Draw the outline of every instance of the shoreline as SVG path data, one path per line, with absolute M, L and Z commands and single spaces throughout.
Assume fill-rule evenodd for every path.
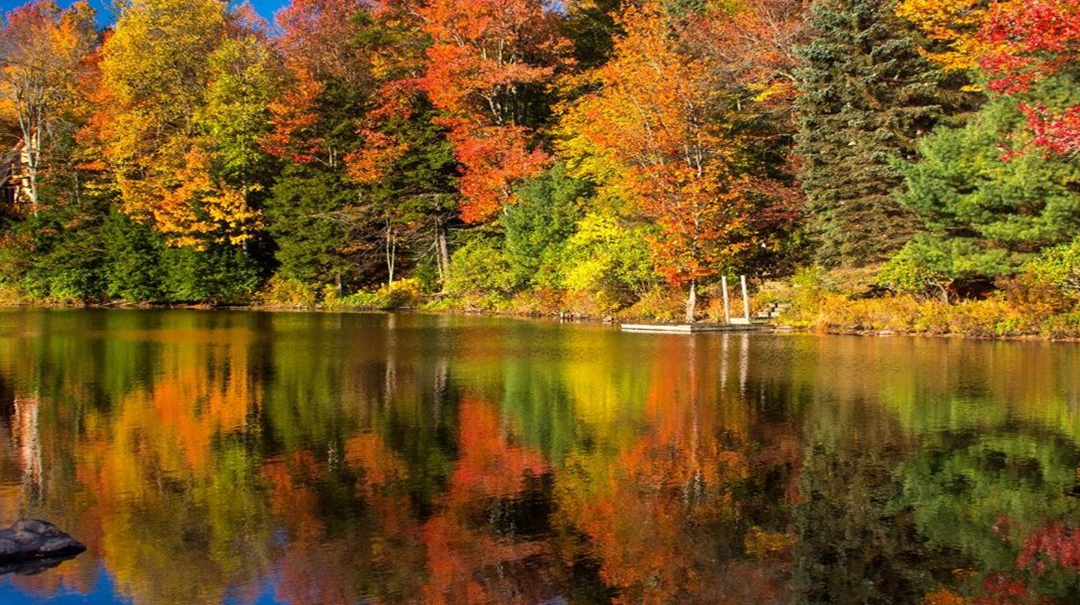
M 356 306 L 291 306 L 247 304 L 167 304 L 115 302 L 107 303 L 0 302 L 0 308 L 79 309 L 102 310 L 159 310 L 232 311 L 296 313 L 407 313 L 431 315 L 464 316 L 556 321 L 562 323 L 613 325 L 629 322 L 648 323 L 659 325 L 679 325 L 684 322 L 658 321 L 646 318 L 628 318 L 599 317 L 573 313 L 535 313 L 491 310 L 472 310 L 445 308 L 429 309 L 422 306 L 412 307 L 379 308 Z M 855 327 L 809 326 L 805 327 L 776 322 L 764 324 L 760 333 L 777 335 L 850 336 L 886 338 L 894 337 L 927 338 L 989 342 L 1017 342 L 1080 343 L 1080 336 L 1051 337 L 1034 334 L 992 336 L 956 333 L 915 332 L 893 330 L 881 330 Z M 697 320 L 698 325 L 724 325 L 710 320 Z

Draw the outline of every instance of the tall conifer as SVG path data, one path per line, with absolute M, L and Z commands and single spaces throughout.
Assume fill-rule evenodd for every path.
M 826 265 L 861 266 L 875 262 L 901 247 L 917 228 L 917 219 L 900 205 L 892 193 L 903 183 L 892 159 L 914 157 L 916 137 L 929 131 L 946 112 L 942 100 L 941 73 L 918 53 L 918 37 L 910 25 L 895 15 L 894 2 L 875 0 L 816 0 L 811 9 L 812 42 L 799 51 L 805 63 L 800 76 L 802 91 L 798 105 L 800 120 L 797 150 L 802 162 L 800 176 L 807 199 L 811 225 L 819 241 L 818 260 Z

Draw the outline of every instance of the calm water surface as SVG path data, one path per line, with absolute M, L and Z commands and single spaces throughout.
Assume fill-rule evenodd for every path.
M 39 574 L 0 577 L 0 603 L 273 604 L 589 605 L 594 604 L 775 604 L 804 603 L 962 605 L 1080 603 L 1080 346 L 914 339 L 751 335 L 626 335 L 605 327 L 420 315 L 15 309 L 0 311 L 0 525 L 28 515 L 51 520 L 89 545 L 89 552 Z

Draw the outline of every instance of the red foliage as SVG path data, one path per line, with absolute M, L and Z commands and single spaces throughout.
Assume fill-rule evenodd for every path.
M 380 35 L 369 37 L 375 42 L 363 45 L 363 52 L 368 55 L 375 84 L 374 105 L 364 114 L 358 133 L 363 141 L 362 145 L 344 158 L 350 175 L 358 183 L 373 183 L 382 178 L 409 149 L 410 141 L 384 133 L 384 127 L 394 119 L 411 120 L 423 94 L 420 77 L 425 68 L 424 47 L 418 0 L 379 0 L 372 8 L 373 27 Z
M 262 148 L 266 153 L 300 164 L 312 163 L 316 160 L 323 143 L 322 139 L 312 134 L 312 129 L 319 123 L 320 117 L 314 105 L 325 86 L 313 79 L 307 71 L 300 71 L 292 86 L 286 90 L 268 106 L 271 117 L 272 130 L 261 141 Z
M 282 32 L 277 41 L 289 78 L 288 86 L 269 107 L 273 129 L 261 142 L 266 153 L 297 163 L 323 162 L 333 167 L 342 159 L 335 143 L 315 134 L 324 117 L 317 105 L 330 82 L 338 82 L 353 90 L 365 91 L 374 88 L 370 55 L 355 40 L 359 31 L 357 14 L 371 9 L 364 0 L 295 0 L 275 15 L 276 23 Z
M 1038 80 L 1057 73 L 1064 67 L 1080 60 L 1080 0 L 1013 0 L 995 4 L 988 11 L 979 35 L 982 41 L 994 49 L 981 59 L 979 66 L 991 76 L 990 89 L 1005 94 L 1026 93 Z M 1056 115 L 1043 107 L 1025 108 L 1031 130 L 1035 135 L 1034 143 L 1057 153 L 1072 153 L 1080 149 L 1080 106 L 1073 106 Z
M 547 154 L 540 150 L 535 131 L 524 126 L 529 95 L 553 78 L 559 68 L 568 64 L 571 45 L 559 32 L 559 19 L 541 0 L 433 0 L 419 11 L 423 19 L 423 30 L 433 42 L 426 52 L 427 67 L 419 83 L 435 106 L 446 114 L 456 157 L 463 164 L 461 217 L 470 222 L 485 221 L 512 199 L 511 189 L 516 181 L 535 174 L 549 161 Z
M 999 574 L 990 574 L 983 581 L 984 594 L 971 600 L 972 605 L 1048 605 L 1053 602 L 1050 598 L 1037 595 L 1024 581 Z
M 366 3 L 360 0 L 293 0 L 289 5 L 276 13 L 275 20 L 282 32 L 278 44 L 291 70 L 302 70 L 318 80 L 333 77 L 349 81 L 357 77 L 355 66 L 358 60 L 352 41 L 356 29 L 354 18 L 357 13 L 366 9 Z
M 1044 107 L 1035 107 L 1024 105 L 1022 109 L 1027 117 L 1029 126 L 1035 136 L 1033 143 L 1059 154 L 1071 154 L 1080 151 L 1080 106 L 1073 106 L 1058 114 L 1054 114 Z
M 544 3 L 538 0 L 432 0 L 422 11 L 425 32 L 431 36 L 433 42 L 428 51 L 429 64 L 424 79 L 425 88 L 436 106 L 460 117 L 484 118 L 498 124 L 516 121 L 518 108 L 512 105 L 522 85 L 542 83 L 550 78 L 570 50 L 570 42 L 559 34 L 557 15 L 547 11 Z
M 425 523 L 422 530 L 422 538 L 426 547 L 429 576 L 422 590 L 422 602 L 434 605 L 458 605 L 488 603 L 536 603 L 545 599 L 538 591 L 542 584 L 528 574 L 491 573 L 492 569 L 512 569 L 528 558 L 543 556 L 546 546 L 541 543 L 498 534 L 490 527 L 475 521 L 491 517 L 483 507 L 493 499 L 509 499 L 521 494 L 526 477 L 541 475 L 548 468 L 539 454 L 513 444 L 495 407 L 466 397 L 461 403 L 458 449 L 462 455 L 451 476 L 444 509 Z
M 459 123 L 451 123 L 450 139 L 453 144 L 456 158 L 463 165 L 463 173 L 459 183 L 459 190 L 464 200 L 460 208 L 461 218 L 467 222 L 475 223 L 482 222 L 495 215 L 506 201 L 512 197 L 512 185 L 520 179 L 539 175 L 550 160 L 550 155 L 537 148 L 528 149 L 530 133 L 526 128 L 515 126 L 497 126 L 470 128 Z
M 1037 575 L 1045 571 L 1047 562 L 1052 562 L 1063 567 L 1076 571 L 1080 571 L 1080 531 L 1065 528 L 1061 522 L 1055 522 L 1049 526 L 1033 533 L 1025 542 L 1021 553 L 1015 565 L 1020 569 L 1031 567 Z

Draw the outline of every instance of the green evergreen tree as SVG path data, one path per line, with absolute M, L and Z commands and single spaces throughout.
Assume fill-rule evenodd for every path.
M 805 449 L 800 476 L 800 492 L 803 500 L 794 508 L 795 526 L 799 536 L 793 551 L 794 567 L 792 575 L 795 605 L 920 605 L 932 586 L 932 579 L 963 563 L 947 551 L 925 542 L 915 530 L 912 509 L 896 505 L 903 488 L 902 478 L 894 469 L 901 463 L 898 447 L 881 443 L 821 443 Z
M 341 213 L 356 201 L 357 195 L 355 187 L 346 182 L 342 172 L 325 169 L 320 166 L 291 164 L 286 166 L 273 189 L 265 211 L 267 227 L 277 246 L 276 256 L 280 275 L 313 285 L 332 284 L 338 285 L 356 282 L 358 266 L 355 257 L 350 258 L 349 247 L 353 234 L 346 216 Z
M 89 213 L 77 214 L 69 208 L 63 207 L 56 211 L 42 212 L 20 224 L 20 230 L 29 235 L 33 243 L 29 251 L 29 264 L 21 282 L 22 290 L 34 300 L 51 302 L 72 303 L 99 302 L 104 298 L 104 281 L 101 274 L 103 262 L 101 216 Z
M 202 250 L 189 247 L 167 248 L 162 256 L 162 265 L 164 269 L 163 287 L 169 300 L 174 302 L 223 304 L 248 303 L 261 281 L 260 270 L 256 263 L 241 247 L 217 242 Z
M 118 212 L 114 212 L 107 220 L 104 229 L 105 234 L 106 260 L 104 271 L 107 284 L 107 293 L 112 297 L 118 297 L 128 302 L 156 302 L 165 299 L 162 287 L 163 272 L 161 258 L 166 248 L 164 237 L 145 224 L 139 223 Z
M 436 124 L 436 113 L 424 98 L 413 98 L 410 103 L 411 111 L 408 116 L 395 116 L 380 126 L 380 133 L 408 143 L 407 150 L 384 169 L 386 173 L 376 182 L 360 186 L 361 199 L 367 211 L 379 221 L 383 235 L 382 250 L 388 278 L 392 264 L 398 277 L 406 270 L 415 270 L 422 266 L 434 268 L 439 281 L 445 281 L 450 260 L 448 238 L 450 226 L 460 222 L 457 218 L 455 187 L 458 167 L 444 129 Z
M 517 190 L 518 202 L 506 208 L 501 221 L 505 231 L 505 254 L 516 279 L 522 285 L 555 287 L 559 286 L 561 266 L 566 242 L 576 231 L 576 224 L 584 215 L 584 200 L 591 195 L 590 187 L 583 181 L 567 176 L 565 164 L 558 164 L 538 178 L 527 180 Z
M 903 181 L 893 162 L 893 158 L 914 158 L 916 137 L 929 131 L 947 112 L 941 72 L 918 53 L 918 37 L 910 25 L 894 14 L 894 2 L 873 0 L 818 0 L 812 5 L 810 21 L 815 34 L 813 41 L 799 51 L 805 63 L 800 75 L 802 92 L 797 107 L 801 121 L 796 150 L 802 161 L 800 178 L 806 196 L 811 229 L 818 237 L 817 260 L 827 265 L 862 266 L 879 261 L 905 244 L 919 226 L 916 217 L 899 203 L 893 194 Z
M 920 161 L 899 165 L 907 186 L 899 201 L 919 218 L 925 231 L 917 236 L 891 262 L 886 281 L 898 289 L 918 289 L 930 281 L 946 294 L 953 285 L 988 280 L 1017 273 L 1022 265 L 1043 249 L 1070 241 L 1080 229 L 1080 210 L 1075 191 L 1080 184 L 1080 168 L 1075 161 L 1031 146 L 1027 120 L 1016 97 L 999 97 L 991 100 L 961 128 L 943 128 L 919 141 Z M 1060 76 L 1041 82 L 1030 94 L 1038 103 L 1057 108 L 1080 102 L 1080 91 L 1073 76 Z M 909 275 L 907 288 L 896 275 Z
M 275 257 L 280 275 L 312 285 L 332 284 L 341 288 L 358 284 L 360 280 L 359 252 L 368 244 L 365 239 L 376 239 L 378 227 L 371 216 L 360 210 L 360 193 L 358 187 L 349 181 L 343 159 L 359 145 L 358 117 L 364 114 L 369 92 L 336 79 L 330 79 L 310 110 L 311 115 L 318 116 L 315 124 L 304 131 L 300 145 L 317 146 L 323 153 L 317 160 L 301 163 L 287 160 L 265 202 L 265 226 L 276 247 Z
M 99 302 L 105 298 L 105 283 L 101 270 L 105 259 L 103 225 L 111 201 L 109 197 L 89 192 L 82 188 L 75 172 L 65 167 L 43 175 L 39 183 L 39 206 L 37 212 L 23 215 L 12 222 L 10 238 L 5 238 L 6 249 L 0 260 L 5 266 L 2 279 L 15 287 L 32 300 L 69 303 Z

